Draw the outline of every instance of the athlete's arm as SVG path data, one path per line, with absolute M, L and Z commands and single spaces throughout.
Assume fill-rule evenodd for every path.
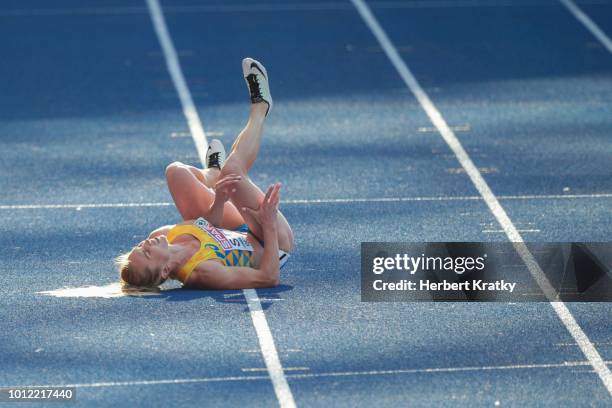
M 277 224 L 278 214 L 278 207 L 280 199 L 280 184 L 275 184 L 269 187 L 262 203 L 257 210 L 245 208 L 242 210 L 255 218 L 262 228 L 264 243 L 264 252 L 258 268 L 242 267 L 230 267 L 222 265 L 215 261 L 205 261 L 199 264 L 185 283 L 186 287 L 217 289 L 238 289 L 268 287 L 276 287 L 279 282 L 279 250 Z
M 278 228 L 278 208 L 280 201 L 280 182 L 269 186 L 269 187 L 261 204 L 258 209 L 242 208 L 243 212 L 254 218 L 261 227 L 263 233 L 264 247 L 264 252 L 260 264 L 260 268 L 276 272 L 277 275 L 280 267 L 278 253 L 279 255 Z
M 197 289 L 237 289 L 276 287 L 279 282 L 279 269 L 271 270 L 262 268 L 240 267 L 236 267 L 226 266 L 216 261 L 204 261 L 197 266 L 184 284 L 185 287 Z M 278 258 L 278 251 L 276 257 Z
M 223 219 L 224 207 L 234 189 L 235 184 L 239 181 L 241 177 L 231 174 L 217 181 L 215 185 L 215 198 L 205 218 L 212 224 L 217 227 L 220 227 Z

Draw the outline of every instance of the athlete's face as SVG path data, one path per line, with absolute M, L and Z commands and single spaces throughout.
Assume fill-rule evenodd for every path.
M 135 247 L 129 256 L 130 266 L 134 272 L 141 276 L 143 280 L 150 282 L 154 285 L 158 285 L 168 277 L 168 271 L 166 267 L 168 261 L 170 257 L 167 238 L 163 235 L 142 241 Z M 154 276 L 142 276 L 151 274 Z

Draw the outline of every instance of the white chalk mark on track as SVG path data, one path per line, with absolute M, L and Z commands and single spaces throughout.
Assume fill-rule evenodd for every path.
M 148 203 L 115 203 L 83 204 L 47 204 L 13 205 L 1 205 L 0 209 L 3 210 L 32 209 L 72 209 L 95 208 L 119 208 L 142 207 L 160 207 L 173 206 L 175 203 L 167 202 L 152 202 Z
M 560 0 L 561 3 L 566 6 L 569 11 L 601 42 L 610 53 L 612 53 L 612 42 L 610 39 L 589 16 L 585 13 L 571 0 Z
M 201 163 L 205 166 L 207 142 L 203 127 L 183 76 L 179 61 L 173 44 L 158 0 L 146 0 L 150 12 L 155 31 L 161 44 L 169 71 L 179 96 L 187 122 L 196 146 Z M 256 291 L 252 289 L 244 289 L 244 293 L 259 342 L 263 358 L 278 401 L 282 408 L 292 408 L 296 406 L 294 399 L 286 379 L 271 332 Z
M 285 372 L 296 371 L 308 371 L 311 369 L 307 367 L 287 367 L 283 369 Z M 256 367 L 254 368 L 242 368 L 241 371 L 246 372 L 256 372 L 265 371 L 268 369 L 264 367 Z
M 542 231 L 539 229 L 517 229 L 518 232 L 534 233 L 538 233 Z M 483 233 L 505 233 L 505 230 L 482 230 Z
M 283 205 L 311 204 L 379 203 L 384 202 L 455 201 L 483 201 L 483 196 L 423 196 L 421 197 L 384 197 L 362 198 L 339 198 L 317 199 L 304 199 L 282 200 Z M 141 207 L 165 207 L 175 205 L 171 202 L 144 202 L 142 203 L 97 203 L 79 204 L 33 204 L 11 205 L 0 205 L 0 210 L 43 209 L 73 209 L 96 208 L 118 208 Z M 497 200 L 537 200 L 578 199 L 608 199 L 612 198 L 612 193 L 598 193 L 594 194 L 532 195 L 516 195 L 498 196 Z
M 448 367 L 441 367 L 410 369 L 380 370 L 333 372 L 289 374 L 285 377 L 292 379 L 301 379 L 335 377 L 372 376 L 414 374 L 439 374 L 486 371 L 524 370 L 547 369 L 559 369 L 581 367 L 587 367 L 591 365 L 589 361 L 565 361 L 567 362 L 540 364 L 527 364 L 492 366 Z M 166 379 L 152 380 L 112 381 L 88 383 L 60 384 L 44 385 L 34 384 L 2 385 L 0 388 L 13 388 L 32 387 L 41 388 L 64 387 L 91 388 L 133 386 L 145 386 L 199 383 L 216 382 L 249 381 L 269 380 L 268 376 L 245 375 L 244 376 L 211 377 Z M 606 361 L 605 364 L 612 364 L 612 361 Z
M 439 129 L 440 134 L 453 152 L 489 208 L 505 232 L 509 240 L 546 296 L 555 312 L 572 336 L 600 378 L 610 395 L 612 395 L 612 374 L 597 350 L 578 324 L 569 310 L 563 302 L 559 301 L 555 291 L 504 209 L 478 170 L 454 133 L 449 127 L 442 115 L 422 88 L 397 51 L 395 47 L 368 7 L 363 0 L 352 0 L 359 13 L 381 45 L 402 79 L 415 96 L 435 127 Z
M 286 379 L 275 344 L 259 299 L 257 293 L 253 288 L 243 290 L 259 340 L 262 353 L 278 400 L 281 407 L 296 407 L 294 399 Z
M 192 136 L 199 156 L 202 161 L 203 166 L 206 166 L 205 162 L 206 150 L 208 146 L 203 126 L 196 109 L 190 92 L 183 75 L 178 57 L 167 28 L 161 9 L 157 0 L 147 0 L 147 2 L 155 31 L 160 42 L 167 66 L 169 72 L 179 97 L 188 126 Z

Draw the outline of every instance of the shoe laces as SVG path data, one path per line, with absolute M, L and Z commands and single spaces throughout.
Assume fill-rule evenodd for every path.
M 250 96 L 253 101 L 257 101 L 262 100 L 261 87 L 258 78 L 256 74 L 250 74 L 246 77 L 249 88 Z
M 208 159 L 208 167 L 210 168 L 214 167 L 220 169 L 220 153 L 218 152 L 214 152 L 216 153 L 211 153 Z

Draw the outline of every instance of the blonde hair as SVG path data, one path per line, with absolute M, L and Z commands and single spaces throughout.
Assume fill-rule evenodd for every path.
M 125 286 L 150 287 L 156 287 L 155 282 L 157 274 L 149 268 L 145 267 L 142 273 L 138 273 L 133 267 L 129 259 L 128 259 L 133 250 L 133 249 L 116 257 L 114 261 L 120 277 L 121 283 Z

